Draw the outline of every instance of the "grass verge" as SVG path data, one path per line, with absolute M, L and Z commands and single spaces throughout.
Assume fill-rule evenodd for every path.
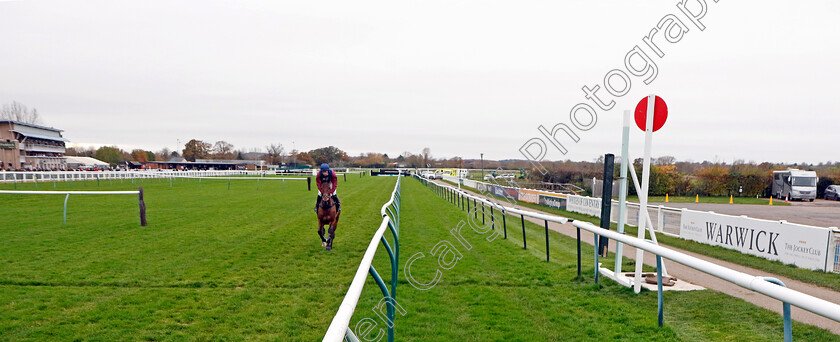
M 400 271 L 397 300 L 406 313 L 396 318 L 396 338 L 405 341 L 489 341 L 619 340 L 682 341 L 734 340 L 767 341 L 782 339 L 782 321 L 778 314 L 715 291 L 665 292 L 665 326 L 659 329 L 656 322 L 656 292 L 645 291 L 637 295 L 629 289 L 609 281 L 594 284 L 592 258 L 585 258 L 583 278 L 576 278 L 575 239 L 550 231 L 551 262 L 545 262 L 543 227 L 526 221 L 526 231 L 529 241 L 527 251 L 509 230 L 508 239 L 500 237 L 487 241 L 491 233 L 480 234 L 466 226 L 461 232 L 469 250 L 449 231 L 468 219 L 464 211 L 434 194 L 417 181 L 407 180 L 403 185 L 401 268 L 410 257 L 418 256 L 409 269 L 414 283 L 427 283 L 421 291 L 409 282 L 404 269 Z M 372 338 L 384 325 L 373 310 L 382 295 L 372 280 L 368 280 L 350 327 L 367 317 L 380 323 L 365 337 Z M 795 339 L 832 340 L 838 337 L 820 328 L 794 323 Z M 373 265 L 381 272 L 387 272 L 387 257 L 380 249 Z M 451 245 L 449 254 L 440 250 L 432 256 L 434 246 Z

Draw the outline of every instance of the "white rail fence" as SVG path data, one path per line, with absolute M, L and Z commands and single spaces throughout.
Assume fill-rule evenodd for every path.
M 611 231 L 583 221 L 573 221 L 572 224 L 577 228 L 588 231 L 596 235 L 595 241 L 598 241 L 597 236 L 601 236 L 618 241 L 661 257 L 684 265 L 740 286 L 763 294 L 787 304 L 793 305 L 830 319 L 840 322 L 840 305 L 772 283 L 763 276 L 752 275 L 734 270 L 654 244 L 649 241 Z M 502 205 L 503 201 L 490 201 L 478 196 L 474 196 L 460 189 L 446 185 L 442 185 L 419 178 L 428 184 L 442 188 L 461 198 L 471 199 L 483 205 L 491 206 L 503 214 L 513 213 L 551 222 L 565 223 L 573 220 L 553 215 L 539 214 Z M 500 220 L 490 220 L 495 224 Z
M 489 183 L 444 176 L 445 180 L 476 189 L 480 192 L 530 203 L 534 203 L 593 216 L 599 216 L 601 200 L 598 198 L 561 194 L 540 190 L 519 188 Z M 661 205 L 648 205 L 647 210 L 650 222 L 656 232 L 679 238 L 687 238 L 680 233 L 683 225 L 683 215 L 684 209 L 669 207 Z M 821 249 L 821 258 L 825 258 L 821 267 L 810 266 L 806 268 L 823 270 L 827 272 L 840 273 L 840 230 L 836 227 L 814 227 L 824 229 L 825 236 L 819 239 L 816 247 L 812 246 L 807 247 Z M 627 202 L 627 225 L 637 227 L 642 210 L 639 203 Z M 612 201 L 610 222 L 617 222 L 619 210 L 617 201 Z M 751 221 L 755 224 L 764 225 L 771 221 L 740 216 Z M 774 221 L 780 225 L 791 226 L 796 226 L 784 221 Z M 799 265 L 794 258 L 781 261 Z M 578 199 L 574 206 L 568 204 L 570 199 Z M 712 212 L 705 212 L 706 216 L 719 215 Z
M 139 214 L 141 226 L 146 226 L 146 209 L 143 192 L 143 188 L 139 186 L 139 189 L 134 191 L 35 191 L 13 190 L 0 190 L 0 194 L 15 195 L 65 195 L 63 210 L 63 224 L 66 224 L 67 220 L 67 208 L 70 195 L 138 195 Z
M 65 181 L 111 180 L 122 180 L 152 178 L 187 177 L 208 177 L 231 176 L 265 176 L 268 171 L 224 171 L 217 171 L 57 171 L 35 172 L 0 172 L 0 182 L 5 183 L 22 182 L 20 183 L 42 182 Z
M 353 314 L 357 305 L 368 274 L 374 278 L 383 293 L 384 298 L 380 301 L 380 305 L 385 305 L 387 309 L 387 317 L 389 321 L 388 332 L 388 341 L 394 341 L 394 334 L 393 323 L 395 319 L 396 293 L 399 259 L 399 230 L 401 198 L 401 177 L 397 177 L 397 181 L 389 201 L 382 206 L 380 212 L 383 218 L 379 227 L 374 234 L 363 256 L 359 266 L 344 298 L 322 341 L 338 342 L 345 339 L 352 342 L 359 341 L 349 326 Z M 391 260 L 391 289 L 389 292 L 387 287 L 371 263 L 380 243 L 384 246 Z M 394 247 L 393 251 L 383 233 L 389 228 L 393 235 L 393 242 Z

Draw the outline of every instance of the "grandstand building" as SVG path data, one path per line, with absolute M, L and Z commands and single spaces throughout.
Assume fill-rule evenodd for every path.
M 159 161 L 141 162 L 134 166 L 129 164 L 127 168 L 160 169 L 189 170 L 261 170 L 265 168 L 265 162 L 261 160 L 227 160 L 205 159 L 197 159 L 194 163 L 181 158 L 174 158 L 169 161 Z
M 66 164 L 64 156 L 65 152 L 65 144 L 68 140 L 62 136 L 62 130 L 44 126 L 9 120 L 0 120 L 0 170 L 66 170 Z

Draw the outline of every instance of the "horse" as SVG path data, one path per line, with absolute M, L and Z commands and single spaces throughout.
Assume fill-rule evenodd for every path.
M 332 193 L 329 188 L 329 184 L 322 184 L 320 188 L 319 188 L 321 200 L 317 213 L 318 221 L 318 232 L 322 242 L 322 247 L 326 247 L 326 251 L 332 251 L 333 243 L 335 236 L 335 232 L 339 218 L 340 213 L 336 211 L 336 204 L 332 198 Z M 324 225 L 329 226 L 329 238 L 325 239 L 324 233 L 325 233 Z

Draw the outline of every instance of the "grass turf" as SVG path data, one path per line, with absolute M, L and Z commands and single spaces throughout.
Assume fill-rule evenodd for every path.
M 169 339 L 220 340 L 281 339 L 314 340 L 323 335 L 353 275 L 361 254 L 381 220 L 379 209 L 389 196 L 396 179 L 372 179 L 367 177 L 339 183 L 339 193 L 344 202 L 334 252 L 324 252 L 316 231 L 313 192 L 306 191 L 306 181 L 271 181 L 231 180 L 217 180 L 177 179 L 171 188 L 167 180 L 117 181 L 55 183 L 55 189 L 98 190 L 129 190 L 144 185 L 149 227 L 139 227 L 137 196 L 70 196 L 67 225 L 60 224 L 64 195 L 3 195 L 0 231 L 5 240 L 0 246 L 0 337 L 12 340 L 164 340 Z M 38 190 L 53 190 L 53 183 L 41 183 Z M 35 184 L 17 184 L 17 189 L 35 189 Z
M 5 340 L 320 340 L 336 311 L 375 229 L 380 225 L 379 209 L 392 191 L 395 178 L 351 178 L 339 184 L 343 211 L 333 252 L 323 252 L 314 228 L 313 193 L 306 191 L 305 181 L 270 182 L 236 181 L 214 180 L 176 180 L 171 188 L 167 180 L 56 183 L 55 189 L 128 190 L 144 185 L 150 226 L 139 227 L 136 196 L 70 196 L 67 226 L 61 224 L 62 196 L 5 195 L 0 216 L 0 233 L 4 238 L 0 251 L 0 336 Z M 473 246 L 452 269 L 444 270 L 439 284 L 424 292 L 411 287 L 402 272 L 406 259 L 418 252 L 426 253 L 411 269 L 416 278 L 427 281 L 435 274 L 436 262 L 428 251 L 443 238 L 460 247 L 447 231 L 466 215 L 413 180 L 403 179 L 400 282 L 397 299 L 408 313 L 397 318 L 398 340 L 640 340 L 777 340 L 781 338 L 781 319 L 778 315 L 716 292 L 666 293 L 666 328 L 656 328 L 656 293 L 647 292 L 637 295 L 605 280 L 601 285 L 592 284 L 592 258 L 584 258 L 584 280 L 575 280 L 574 241 L 551 232 L 551 263 L 545 263 L 543 227 L 526 222 L 529 249 L 523 250 L 515 234 L 489 242 L 467 228 L 463 233 Z M 376 318 L 371 309 L 382 296 L 369 277 L 352 323 L 364 317 Z M 794 324 L 795 339 L 829 340 L 837 337 L 817 328 Z M 390 279 L 388 256 L 380 247 L 374 263 L 387 283 Z M 54 185 L 41 182 L 38 190 L 50 190 Z M 18 189 L 36 188 L 31 184 L 18 184 Z
M 500 237 L 487 242 L 488 233 L 481 235 L 467 228 L 461 232 L 472 248 L 468 250 L 448 231 L 467 219 L 467 214 L 415 181 L 405 181 L 403 185 L 402 225 L 400 229 L 402 268 L 411 256 L 421 253 L 425 256 L 411 264 L 411 275 L 419 282 L 431 282 L 437 271 L 441 272 L 439 282 L 431 288 L 420 291 L 407 281 L 404 268 L 400 270 L 397 300 L 407 313 L 396 318 L 396 335 L 398 340 L 413 341 L 441 340 L 451 341 L 642 340 L 673 341 L 734 340 L 777 340 L 782 338 L 781 316 L 715 291 L 669 292 L 665 294 L 665 327 L 659 329 L 656 322 L 656 292 L 645 291 L 638 296 L 628 289 L 604 279 L 596 285 L 593 278 L 592 247 L 584 248 L 583 278 L 576 278 L 576 241 L 555 232 L 549 232 L 551 262 L 545 263 L 544 227 L 526 221 L 528 249 L 522 249 L 520 220 L 509 215 L 508 239 Z M 377 329 L 385 327 L 373 310 L 382 294 L 369 278 L 351 323 L 352 327 L 366 317 L 379 321 Z M 442 241 L 449 241 L 463 256 L 447 270 L 430 251 Z M 832 340 L 838 337 L 822 329 L 795 323 L 794 332 L 797 339 Z M 387 257 L 380 250 L 373 265 L 381 272 L 389 269 Z M 451 255 L 444 258 L 444 262 L 452 263 Z M 376 328 L 366 336 L 376 336 Z

